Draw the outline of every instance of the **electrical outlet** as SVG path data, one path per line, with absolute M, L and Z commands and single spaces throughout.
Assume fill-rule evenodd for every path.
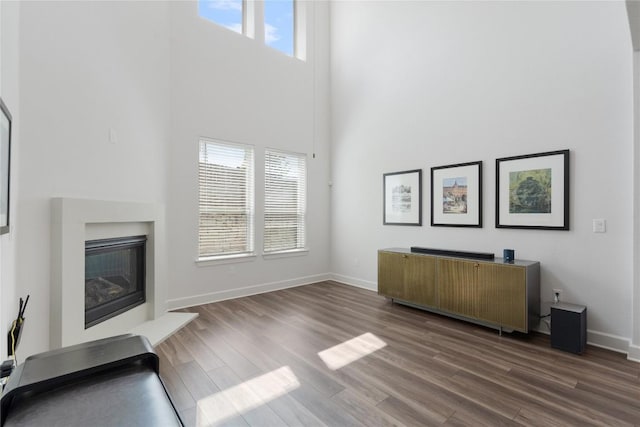
M 559 303 L 561 299 L 562 290 L 560 289 L 553 289 L 553 299 L 554 303 Z

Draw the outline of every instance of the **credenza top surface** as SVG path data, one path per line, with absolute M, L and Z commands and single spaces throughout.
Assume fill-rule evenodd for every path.
M 413 252 L 408 248 L 385 248 L 378 251 L 417 255 L 415 256 L 425 256 L 441 258 L 461 260 L 466 260 L 476 262 L 488 263 L 505 265 L 526 267 L 538 264 L 540 262 L 535 261 L 515 259 L 513 262 L 505 262 L 503 258 L 496 257 L 493 260 L 489 259 L 462 257 L 458 257 L 450 255 L 429 254 L 417 252 Z

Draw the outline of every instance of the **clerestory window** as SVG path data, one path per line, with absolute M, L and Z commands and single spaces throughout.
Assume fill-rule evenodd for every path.
M 284 53 L 289 56 L 304 59 L 304 51 L 296 46 L 297 38 L 298 4 L 295 0 L 268 0 L 247 2 L 242 0 L 198 0 L 198 12 L 201 17 L 236 32 L 264 42 L 268 46 Z M 264 33 L 257 37 L 258 28 L 264 28 Z M 264 17 L 259 26 L 256 18 L 260 16 Z
M 243 0 L 198 0 L 198 11 L 200 16 L 204 18 L 238 33 L 243 34 L 245 33 L 243 24 L 244 8 L 244 4 Z
M 264 15 L 265 43 L 269 46 L 278 50 L 290 56 L 294 56 L 295 48 L 295 33 L 294 29 L 295 23 L 295 0 L 264 0 Z

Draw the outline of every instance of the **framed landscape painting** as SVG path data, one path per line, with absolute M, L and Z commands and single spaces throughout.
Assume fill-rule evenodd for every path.
M 554 230 L 569 230 L 569 169 L 570 159 L 569 150 L 556 151 L 496 159 L 496 228 L 503 228 L 543 229 Z
M 482 227 L 482 161 L 472 162 L 431 168 L 431 226 L 466 227 Z
M 407 225 L 422 226 L 422 169 L 399 172 L 389 173 L 383 174 L 383 225 Z

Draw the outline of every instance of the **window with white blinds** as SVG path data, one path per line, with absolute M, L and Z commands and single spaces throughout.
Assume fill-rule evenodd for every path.
M 199 169 L 199 259 L 224 255 L 252 253 L 254 249 L 254 148 L 247 145 L 211 140 L 200 140 Z
M 305 249 L 306 194 L 306 155 L 267 149 L 265 153 L 265 199 L 264 252 L 269 253 L 300 249 Z

